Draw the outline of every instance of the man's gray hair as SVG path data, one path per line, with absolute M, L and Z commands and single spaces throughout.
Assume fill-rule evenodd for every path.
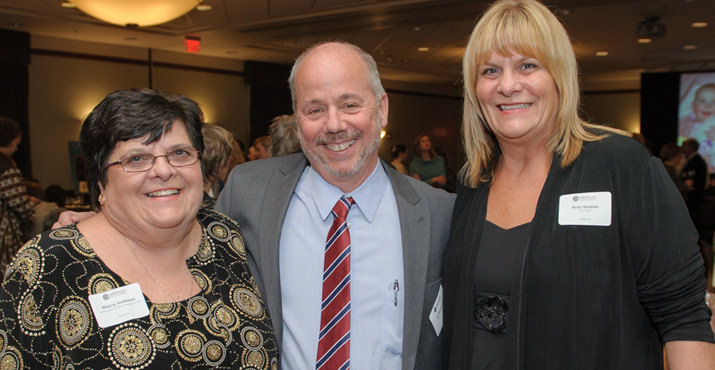
M 295 80 L 297 72 L 305 57 L 312 51 L 318 47 L 323 45 L 332 43 L 336 44 L 343 45 L 354 51 L 364 62 L 367 70 L 368 83 L 375 97 L 376 104 L 379 104 L 381 98 L 385 91 L 381 83 L 380 77 L 376 62 L 372 56 L 364 51 L 356 45 L 343 41 L 325 41 L 314 45 L 305 50 L 295 61 L 293 65 L 288 79 L 291 95 L 293 112 L 296 111 Z

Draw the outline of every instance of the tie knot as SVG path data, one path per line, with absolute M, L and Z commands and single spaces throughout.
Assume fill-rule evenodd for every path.
M 343 196 L 338 200 L 333 208 L 332 212 L 336 218 L 345 218 L 347 215 L 351 205 L 355 203 L 352 197 Z

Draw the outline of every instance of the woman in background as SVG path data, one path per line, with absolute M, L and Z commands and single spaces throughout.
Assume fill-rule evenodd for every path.
M 118 90 L 110 94 L 89 114 L 80 131 L 80 143 L 86 159 L 86 172 L 92 201 L 101 211 L 78 223 L 40 234 L 22 248 L 10 266 L 0 292 L 0 359 L 3 367 L 26 369 L 54 368 L 99 369 L 113 368 L 200 369 L 211 367 L 226 369 L 252 368 L 277 369 L 277 345 L 268 313 L 246 262 L 246 251 L 240 230 L 235 222 L 212 210 L 200 209 L 203 185 L 200 157 L 203 146 L 201 132 L 203 117 L 197 103 L 185 97 L 165 95 L 152 90 Z
M 269 127 L 269 135 L 271 142 L 270 148 L 271 152 L 271 157 L 277 157 L 294 153 L 301 151 L 300 142 L 298 135 L 297 123 L 294 115 L 281 115 L 274 117 Z
M 17 251 L 28 238 L 25 232 L 30 225 L 33 212 L 33 203 L 27 194 L 22 175 L 11 157 L 16 151 L 22 136 L 20 127 L 14 120 L 4 117 L 0 117 L 0 283 L 7 267 Z
M 438 155 L 432 147 L 431 139 L 429 135 L 419 134 L 415 140 L 414 144 L 415 158 L 409 163 L 410 174 L 415 178 L 436 187 L 442 187 L 447 183 L 445 162 L 443 157 Z
M 212 209 L 228 175 L 230 169 L 234 142 L 233 135 L 226 129 L 217 125 L 204 125 L 201 131 L 203 137 L 204 149 L 201 156 L 201 160 L 204 183 L 203 190 L 204 188 L 202 207 L 210 208 Z
M 657 158 L 650 157 L 642 145 L 612 129 L 587 123 L 578 117 L 579 94 L 576 58 L 567 33 L 551 11 L 535 0 L 499 0 L 490 7 L 473 30 L 464 55 L 464 142 L 467 161 L 463 169 L 444 266 L 445 369 L 662 369 L 664 344 L 671 369 L 711 369 L 715 361 L 715 339 L 709 325 L 710 313 L 703 300 L 705 286 L 703 264 L 695 232 L 683 201 Z
M 408 152 L 407 154 L 407 149 L 404 145 L 398 144 L 392 147 L 391 152 L 392 160 L 390 164 L 401 173 L 406 174 L 404 175 L 409 175 L 409 172 L 403 162 L 407 159 Z

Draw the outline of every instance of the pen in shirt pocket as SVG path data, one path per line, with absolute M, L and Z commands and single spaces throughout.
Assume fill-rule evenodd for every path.
M 397 306 L 398 300 L 398 296 L 399 286 L 398 281 L 399 280 L 395 279 L 393 287 L 394 295 L 394 306 Z

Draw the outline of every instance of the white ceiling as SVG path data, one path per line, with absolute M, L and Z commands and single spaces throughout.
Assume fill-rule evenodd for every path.
M 306 47 L 320 40 L 341 39 L 355 43 L 376 57 L 384 79 L 388 80 L 453 85 L 459 80 L 462 51 L 475 22 L 490 1 L 476 0 L 202 0 L 213 8 L 203 12 L 195 10 L 176 20 L 162 25 L 141 29 L 129 29 L 104 23 L 84 14 L 80 10 L 61 8 L 61 0 L 0 0 L 0 28 L 22 31 L 37 35 L 184 53 L 183 37 L 188 35 L 201 37 L 201 55 L 232 59 L 251 60 L 289 64 Z M 618 81 L 637 81 L 642 71 L 699 70 L 715 70 L 715 0 L 547 0 L 546 4 L 550 6 L 564 23 L 573 41 L 585 83 L 605 80 L 604 88 L 619 86 Z M 636 44 L 638 23 L 651 16 L 658 16 L 666 27 L 666 33 L 649 44 Z M 709 28 L 695 29 L 689 25 L 696 21 L 709 22 Z M 595 57 L 596 51 L 609 51 L 606 57 Z M 683 50 L 684 45 L 697 45 L 696 50 Z M 430 47 L 428 52 L 417 51 L 417 47 Z

